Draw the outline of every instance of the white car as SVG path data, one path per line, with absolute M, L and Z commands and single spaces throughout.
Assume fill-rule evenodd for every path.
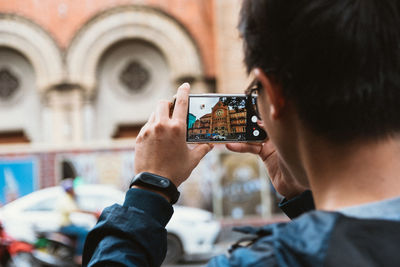
M 182 259 L 186 260 L 203 259 L 213 255 L 215 253 L 214 244 L 220 232 L 220 223 L 214 219 L 212 213 L 199 209 L 174 205 L 174 214 L 166 228 L 168 232 L 168 249 L 166 262 L 175 262 Z M 62 187 L 52 187 L 37 191 L 16 200 L 6 205 L 0 209 L 0 218 L 9 234 L 17 239 L 31 242 L 35 242 L 35 231 L 57 231 L 60 219 L 60 215 L 56 210 L 57 200 L 63 193 Z M 125 193 L 109 185 L 80 185 L 76 190 L 79 207 L 83 210 L 94 211 L 100 211 L 106 207 L 115 203 L 122 204 L 124 199 Z M 94 226 L 96 222 L 95 216 L 79 213 L 71 214 L 71 218 L 74 223 L 90 228 Z

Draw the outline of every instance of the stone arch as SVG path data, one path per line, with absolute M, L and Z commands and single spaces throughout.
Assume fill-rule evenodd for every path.
M 170 16 L 159 10 L 142 6 L 126 6 L 112 9 L 101 14 L 92 19 L 88 24 L 83 27 L 73 40 L 67 52 L 66 61 L 69 78 L 73 83 L 80 83 L 87 91 L 88 95 L 93 95 L 96 88 L 96 73 L 99 62 L 106 50 L 115 44 L 125 40 L 133 39 L 142 40 L 150 43 L 157 47 L 165 56 L 169 65 L 171 77 L 171 81 L 176 85 L 183 80 L 188 79 L 195 81 L 202 81 L 203 77 L 203 68 L 201 59 L 196 44 L 183 26 Z M 195 83 L 194 88 L 200 91 L 206 91 L 204 83 Z
M 26 19 L 16 15 L 6 14 L 0 14 L 0 47 L 7 47 L 16 50 L 26 57 L 31 63 L 34 69 L 36 77 L 36 86 L 40 93 L 42 93 L 53 85 L 59 83 L 63 78 L 63 62 L 60 50 L 50 35 L 39 26 L 32 22 Z
M 21 143 L 32 142 L 40 140 L 40 99 L 38 91 L 35 85 L 36 81 L 36 77 L 34 68 L 30 61 L 21 53 L 14 49 L 7 47 L 0 47 L 0 122 L 0 131 L 3 136 L 9 134 L 9 140 L 15 140 L 12 142 Z M 26 118 L 29 113 L 29 119 Z
M 107 50 L 102 57 L 98 65 L 96 93 L 96 97 L 92 100 L 92 105 L 94 113 L 93 126 L 96 138 L 105 139 L 118 136 L 121 128 L 128 126 L 138 128 L 145 123 L 159 100 L 162 99 L 171 99 L 176 90 L 175 84 L 171 82 L 171 71 L 165 57 L 159 49 L 150 43 L 142 40 L 133 39 L 119 42 L 114 45 Z

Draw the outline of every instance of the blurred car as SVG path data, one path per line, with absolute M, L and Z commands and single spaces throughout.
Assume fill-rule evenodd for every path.
M 220 135 L 215 135 L 211 138 L 214 140 L 225 140 L 228 138 L 226 136 Z
M 168 232 L 168 248 L 166 261 L 171 262 L 175 262 L 179 260 L 194 260 L 207 258 L 213 255 L 214 249 L 214 244 L 220 232 L 220 223 L 214 219 L 212 213 L 204 210 L 174 205 L 174 214 L 166 228 Z M 0 209 L 0 219 L 9 233 L 13 235 L 16 239 L 33 243 L 36 237 L 35 232 L 40 231 L 53 232 L 57 231 L 61 217 L 58 211 L 56 210 L 57 200 L 64 193 L 62 188 L 57 186 L 40 190 L 20 198 L 6 205 Z M 75 190 L 77 197 L 78 205 L 82 210 L 93 211 L 100 211 L 106 207 L 115 203 L 122 204 L 124 199 L 125 193 L 109 185 L 81 185 Z M 74 223 L 91 229 L 96 224 L 96 218 L 92 215 L 80 213 L 75 213 L 71 215 L 71 219 Z

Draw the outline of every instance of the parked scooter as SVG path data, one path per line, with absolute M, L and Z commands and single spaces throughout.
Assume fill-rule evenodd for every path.
M 37 266 L 32 256 L 33 247 L 31 244 L 21 241 L 16 240 L 7 234 L 1 222 L 0 223 L 0 266 L 11 267 L 28 267 Z
M 36 261 L 38 262 L 43 266 L 75 267 L 79 265 L 74 262 L 74 258 L 76 238 L 61 233 L 55 232 L 39 232 L 38 235 L 38 239 L 35 245 L 34 250 L 32 254 Z

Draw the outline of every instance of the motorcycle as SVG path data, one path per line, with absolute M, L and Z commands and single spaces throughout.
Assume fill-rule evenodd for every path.
M 34 249 L 32 254 L 36 261 L 40 263 L 43 266 L 79 267 L 81 264 L 75 262 L 76 258 L 75 255 L 77 243 L 77 238 L 78 237 L 59 232 L 55 232 L 41 231 L 37 229 L 33 229 L 36 233 L 37 241 L 35 242 Z M 101 211 L 89 214 L 94 215 L 97 219 L 100 217 Z
M 34 260 L 32 256 L 33 247 L 31 244 L 21 241 L 19 241 L 7 234 L 1 222 L 0 223 L 0 266 L 9 267 L 29 267 L 36 266 Z
M 38 238 L 35 247 L 32 254 L 36 261 L 38 262 L 43 266 L 53 266 L 72 267 L 81 266 L 75 263 L 74 260 L 76 240 L 74 237 L 70 236 L 57 232 L 37 232 Z

